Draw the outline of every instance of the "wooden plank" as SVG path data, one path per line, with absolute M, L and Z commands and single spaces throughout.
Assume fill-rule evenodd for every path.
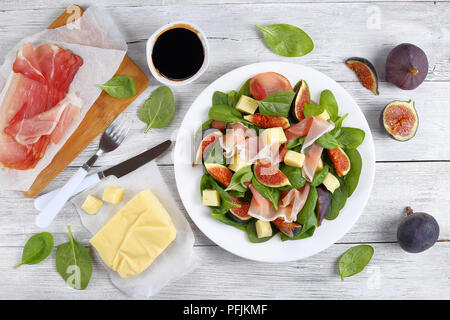
M 103 92 L 92 106 L 81 123 L 69 139 L 54 157 L 52 161 L 39 175 L 28 191 L 23 194 L 28 197 L 34 197 L 38 194 L 81 152 L 101 133 L 108 127 L 110 123 L 136 99 L 148 86 L 148 79 L 144 72 L 126 55 L 118 69 L 116 74 L 127 75 L 134 77 L 137 95 L 131 98 L 118 100 L 110 96 Z M 82 14 L 83 10 L 79 7 L 71 6 L 50 25 L 50 29 L 59 27 L 65 25 L 73 12 L 74 8 L 78 8 Z
M 280 264 L 260 263 L 245 260 L 235 256 L 218 247 L 195 247 L 194 252 L 199 262 L 198 267 L 192 272 L 166 286 L 154 299 L 342 299 L 450 299 L 450 274 L 448 266 L 450 259 L 450 242 L 436 244 L 433 248 L 420 254 L 408 254 L 402 251 L 397 244 L 372 244 L 375 250 L 372 262 L 360 273 L 341 282 L 336 265 L 341 254 L 353 245 L 343 244 L 335 245 L 311 258 L 294 262 Z M 23 266 L 15 271 L 12 266 L 20 260 L 21 247 L 0 247 L 0 288 L 0 299 L 121 299 L 128 298 L 112 285 L 106 272 L 95 259 L 92 278 L 88 287 L 85 291 L 70 290 L 55 270 L 55 252 L 43 262 L 33 266 Z
M 403 216 L 404 206 L 411 206 L 414 210 L 431 213 L 437 220 L 441 228 L 440 240 L 449 239 L 450 216 L 448 212 L 450 201 L 448 194 L 450 187 L 450 179 L 436 179 L 436 170 L 437 166 L 440 172 L 450 172 L 450 163 L 377 163 L 375 183 L 368 203 L 360 218 L 352 228 L 338 243 L 375 242 L 395 242 L 397 225 Z M 31 199 L 25 199 L 17 192 L 2 190 L 0 194 L 0 206 L 2 210 L 0 217 L 0 246 L 22 246 L 31 235 L 41 231 L 34 225 L 34 219 L 37 213 Z M 64 209 L 47 230 L 54 234 L 56 243 L 65 242 L 67 225 L 70 225 L 80 241 L 87 244 L 91 236 L 80 224 L 79 217 L 70 203 Z M 159 166 L 162 174 L 171 191 L 174 200 L 184 213 L 191 223 L 196 239 L 196 245 L 214 245 L 211 241 L 193 224 L 184 208 L 177 191 L 172 166 Z M 49 186 L 49 190 L 61 186 L 75 171 L 77 167 L 71 167 L 62 172 L 64 173 Z

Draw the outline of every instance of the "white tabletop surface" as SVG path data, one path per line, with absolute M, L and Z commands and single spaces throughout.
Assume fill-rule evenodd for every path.
M 165 287 L 154 299 L 367 299 L 450 299 L 450 244 L 449 240 L 450 184 L 450 3 L 443 1 L 387 1 L 379 2 L 346 0 L 314 1 L 199 0 L 189 1 L 163 0 L 148 1 L 140 0 L 79 0 L 77 4 L 87 7 L 95 3 L 107 6 L 121 28 L 129 45 L 129 54 L 149 76 L 145 55 L 146 39 L 161 26 L 175 20 L 191 21 L 206 33 L 210 48 L 210 65 L 204 75 L 192 84 L 173 89 L 178 109 L 172 122 L 166 129 L 155 129 L 144 135 L 145 125 L 136 118 L 137 109 L 159 84 L 150 76 L 150 86 L 125 112 L 128 118 L 135 120 L 129 138 L 120 149 L 100 160 L 97 164 L 101 168 L 112 165 L 169 137 L 173 139 L 186 111 L 199 93 L 211 82 L 223 74 L 237 67 L 255 62 L 279 60 L 299 63 L 315 68 L 336 80 L 353 96 L 366 116 L 374 136 L 377 162 L 375 182 L 371 196 L 365 210 L 350 232 L 328 249 L 308 259 L 282 264 L 257 263 L 236 257 L 212 243 L 191 223 L 196 239 L 194 250 L 200 265 L 191 273 Z M 32 201 L 20 193 L 2 189 L 0 193 L 0 299 L 125 299 L 129 298 L 113 286 L 100 263 L 95 261 L 91 282 L 85 291 L 76 291 L 68 288 L 56 271 L 54 253 L 41 264 L 12 269 L 20 260 L 23 245 L 30 236 L 40 231 L 33 222 L 36 214 Z M 7 51 L 21 39 L 43 29 L 72 3 L 60 0 L 2 0 L 0 4 L 0 64 Z M 389 50 L 401 42 L 410 42 L 422 47 L 429 57 L 429 73 L 425 82 L 414 91 L 403 91 L 384 81 L 384 63 Z M 426 211 L 438 219 L 441 229 L 439 241 L 433 248 L 421 254 L 407 254 L 396 244 L 396 227 L 407 204 L 417 211 Z M 254 24 L 290 23 L 299 26 L 309 34 L 315 43 L 314 51 L 301 58 L 285 58 L 277 56 L 266 47 Z M 387 137 L 378 123 L 381 109 L 390 101 L 414 99 L 420 120 L 417 136 L 409 142 L 401 143 Z M 374 258 L 362 273 L 341 282 L 337 269 L 337 259 L 349 247 L 362 243 L 372 245 L 375 250 Z M 375 96 L 361 86 L 353 73 L 342 62 L 351 55 L 365 57 L 374 63 L 380 79 L 380 96 Z M 67 241 L 66 226 L 71 225 L 75 238 L 87 245 L 90 235 L 82 226 L 72 207 L 68 204 L 49 229 L 55 236 L 56 245 Z M 97 149 L 97 139 L 51 183 L 47 190 L 60 186 Z M 171 152 L 156 161 L 172 192 L 174 199 L 186 214 L 176 190 Z

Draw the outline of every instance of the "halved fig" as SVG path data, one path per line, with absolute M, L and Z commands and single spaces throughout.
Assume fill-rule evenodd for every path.
M 223 186 L 228 187 L 231 181 L 233 174 L 226 166 L 220 164 L 212 163 L 204 163 L 205 167 L 208 173 L 217 181 L 223 185 Z
M 276 167 L 267 161 L 258 161 L 254 167 L 254 172 L 255 176 L 259 182 L 269 187 L 281 187 L 291 185 L 288 178 Z
M 208 130 L 205 132 L 210 132 L 204 136 L 198 145 L 197 151 L 195 157 L 193 165 L 194 166 L 197 164 L 201 163 L 202 158 L 206 155 L 206 153 L 210 151 L 223 135 L 222 131 L 216 130 Z
M 211 124 L 212 127 L 219 130 L 223 130 L 227 128 L 227 124 L 229 123 L 222 121 L 214 120 Z
M 415 45 L 407 43 L 403 43 L 392 49 L 387 58 L 385 67 L 386 73 L 386 80 L 392 83 L 398 87 L 405 90 L 411 90 L 417 88 L 426 78 L 428 71 L 428 62 L 427 57 L 424 51 Z
M 347 155 L 342 148 L 338 147 L 337 148 L 328 150 L 328 154 L 332 162 L 336 172 L 340 177 L 344 176 L 349 172 L 350 168 L 351 165 L 350 160 Z
M 387 133 L 388 133 L 395 139 L 399 141 L 406 141 L 412 138 L 416 134 L 418 126 L 418 116 L 414 106 L 414 100 L 410 100 L 408 101 L 394 101 L 388 104 L 384 109 L 381 117 L 383 125 Z
M 316 208 L 316 212 L 318 221 L 318 226 L 320 226 L 327 213 L 329 206 L 331 202 L 331 194 L 329 191 L 322 187 L 318 187 L 317 190 L 318 195 L 318 199 Z
M 366 59 L 358 57 L 353 57 L 346 60 L 345 63 L 349 68 L 355 72 L 361 83 L 364 87 L 371 91 L 376 95 L 379 95 L 378 86 L 378 77 L 375 68 L 371 62 Z
M 306 82 L 307 81 L 301 80 L 296 92 L 296 93 L 291 106 L 291 113 L 294 118 L 298 121 L 302 121 L 305 117 L 303 112 L 304 108 L 304 105 L 307 104 L 311 103 L 310 94 L 308 86 Z
M 279 73 L 271 72 L 256 74 L 250 81 L 249 86 L 250 92 L 253 98 L 257 100 L 263 100 L 267 96 L 274 93 L 282 91 L 293 91 L 292 87 L 288 79 Z
M 260 127 L 264 128 L 268 128 L 281 127 L 284 129 L 290 128 L 290 124 L 288 119 L 283 117 L 273 116 L 268 116 L 257 113 L 258 114 L 253 114 L 244 116 L 244 119 Z
M 282 218 L 278 218 L 271 222 L 281 231 L 281 232 L 291 238 L 295 237 L 301 230 L 303 226 L 295 222 L 287 222 Z
M 231 218 L 238 222 L 245 222 L 251 219 L 252 218 L 248 213 L 250 205 L 250 203 L 248 202 L 243 201 L 235 197 L 230 195 L 233 201 L 241 206 L 240 208 L 238 207 L 231 207 L 230 210 L 230 218 Z

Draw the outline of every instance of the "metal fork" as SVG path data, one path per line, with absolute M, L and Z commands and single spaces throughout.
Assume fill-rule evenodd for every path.
M 81 167 L 61 189 L 55 196 L 52 201 L 43 208 L 36 219 L 36 225 L 41 228 L 47 228 L 64 206 L 65 204 L 86 176 L 99 157 L 118 148 L 125 138 L 128 132 L 129 128 L 126 124 L 126 122 L 121 119 L 116 119 L 104 132 L 100 140 L 98 151 Z

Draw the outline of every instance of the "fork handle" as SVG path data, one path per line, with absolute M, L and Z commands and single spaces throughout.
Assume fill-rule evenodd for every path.
M 38 227 L 43 228 L 47 228 L 64 206 L 67 201 L 75 192 L 78 187 L 86 176 L 87 176 L 88 172 L 84 167 L 81 167 L 71 178 L 59 191 L 55 196 L 41 211 L 37 217 L 35 222 Z

